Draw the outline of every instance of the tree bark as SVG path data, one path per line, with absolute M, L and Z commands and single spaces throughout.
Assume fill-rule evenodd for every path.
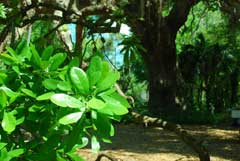
M 148 59 L 146 62 L 148 68 L 149 74 L 149 110 L 154 114 L 170 114 L 179 110 L 176 103 L 177 96 L 176 93 L 177 86 L 176 77 L 176 60 L 175 39 L 175 35 L 171 35 L 171 33 L 166 27 L 166 30 L 160 31 L 159 34 L 161 35 L 160 42 L 154 42 L 155 38 L 155 34 L 145 34 L 143 44 L 146 49 L 147 49 L 148 53 Z
M 192 6 L 198 2 L 195 0 L 188 0 L 176 1 L 173 6 L 171 10 L 169 15 L 165 17 L 162 15 L 163 1 L 157 1 L 149 0 L 145 1 L 144 8 L 144 13 L 140 12 L 144 19 L 144 21 L 138 22 L 137 20 L 132 23 L 131 26 L 133 30 L 139 37 L 143 45 L 147 52 L 142 54 L 144 60 L 148 68 L 149 76 L 149 109 L 153 114 L 158 115 L 170 115 L 173 113 L 177 113 L 180 109 L 178 106 L 179 98 L 176 93 L 177 93 L 176 50 L 176 46 L 175 41 L 176 35 L 179 29 L 185 22 Z M 136 6 L 136 2 L 132 5 Z

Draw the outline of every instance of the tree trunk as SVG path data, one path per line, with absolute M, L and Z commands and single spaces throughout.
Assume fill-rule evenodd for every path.
M 231 86 L 231 106 L 235 105 L 238 101 L 238 71 L 236 68 L 230 76 Z
M 126 7 L 128 14 L 132 17 L 136 16 L 136 14 L 140 13 L 136 19 L 131 18 L 130 22 L 131 22 L 130 26 L 132 27 L 134 33 L 139 36 L 140 40 L 147 52 L 142 54 L 144 60 L 148 68 L 149 76 L 149 110 L 154 114 L 159 115 L 164 114 L 170 115 L 178 112 L 180 108 L 177 107 L 177 103 L 180 101 L 177 95 L 177 87 L 176 52 L 176 46 L 175 41 L 176 35 L 181 26 L 186 22 L 190 9 L 194 5 L 199 1 L 195 0 L 188 0 L 176 1 L 172 7 L 168 16 L 163 16 L 162 14 L 165 2 L 162 0 L 149 0 L 145 1 L 139 0 L 132 0 L 130 5 Z M 139 18 L 144 20 L 139 20 Z
M 177 97 L 176 94 L 177 85 L 176 78 L 176 60 L 175 39 L 175 35 L 171 35 L 169 31 L 165 32 L 161 32 L 159 33 L 161 37 L 159 42 L 155 41 L 155 34 L 151 34 L 149 33 L 145 35 L 144 39 L 144 46 L 148 52 L 148 59 L 146 62 L 148 68 L 149 74 L 149 111 L 152 113 L 157 115 L 162 114 L 171 114 L 178 111 L 176 104 Z

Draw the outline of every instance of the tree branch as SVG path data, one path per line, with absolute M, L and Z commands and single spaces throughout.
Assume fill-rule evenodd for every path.
M 170 14 L 166 17 L 167 25 L 170 26 L 171 30 L 176 34 L 179 29 L 186 21 L 191 8 L 193 6 L 198 2 L 200 1 L 198 0 L 179 0 L 177 1 L 176 1 L 171 11 L 170 10 Z

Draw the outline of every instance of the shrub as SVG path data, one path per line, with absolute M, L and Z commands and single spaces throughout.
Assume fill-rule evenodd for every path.
M 54 54 L 52 46 L 47 47 L 42 53 L 38 53 L 34 46 L 22 43 L 14 50 L 8 47 L 6 52 L 1 54 L 0 59 L 3 63 L 3 67 L 0 71 L 0 116 L 1 124 L 0 133 L 1 137 L 0 148 L 1 159 L 6 161 L 11 159 L 20 160 L 45 160 L 75 160 L 79 161 L 84 160 L 75 151 L 87 145 L 90 138 L 93 152 L 100 150 L 100 141 L 111 143 L 110 137 L 114 135 L 114 128 L 110 120 L 115 120 L 120 121 L 122 115 L 128 113 L 129 104 L 123 97 L 116 92 L 113 84 L 118 80 L 120 76 L 118 72 L 112 70 L 107 63 L 97 56 L 93 57 L 86 72 L 79 68 L 79 63 L 78 59 L 73 59 L 68 63 L 66 63 L 67 53 L 58 53 Z

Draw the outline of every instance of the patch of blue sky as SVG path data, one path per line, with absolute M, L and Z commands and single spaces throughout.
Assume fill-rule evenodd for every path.
M 114 51 L 110 53 L 109 54 L 109 58 L 114 61 L 115 65 L 118 67 L 122 66 L 123 64 L 123 56 L 120 52 L 123 47 L 122 45 L 118 45 L 119 43 L 118 41 L 114 41 L 113 44 L 115 48 L 115 51 Z M 75 43 L 76 43 L 76 25 L 74 24 L 70 24 L 68 25 L 71 33 L 72 42 Z M 122 24 L 120 30 L 120 34 L 125 35 L 127 36 L 132 34 L 130 30 L 130 27 L 124 24 Z M 110 37 L 110 34 L 106 33 L 102 34 L 102 36 L 106 39 Z

